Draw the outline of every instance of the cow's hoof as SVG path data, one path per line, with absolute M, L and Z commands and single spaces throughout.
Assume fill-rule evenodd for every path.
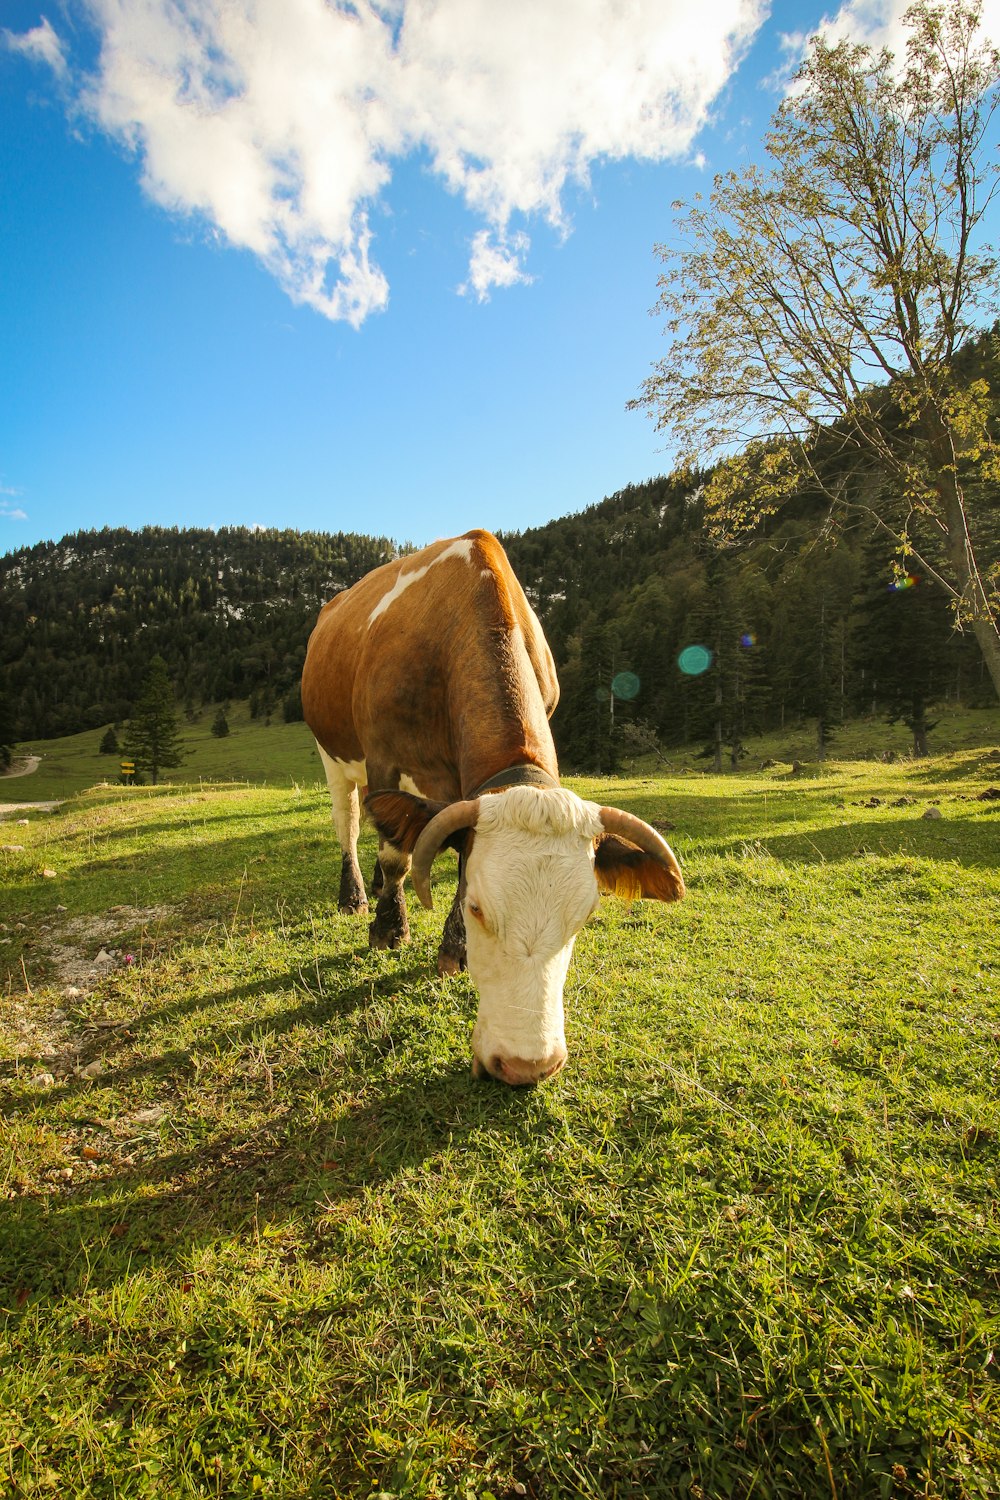
M 367 915 L 369 909 L 367 901 L 347 901 L 349 902 L 339 902 L 338 909 L 341 914 L 358 916 Z
M 439 951 L 437 961 L 437 972 L 440 977 L 452 977 L 464 971 L 467 966 L 464 953 L 459 956 L 449 952 Z
M 373 923 L 369 928 L 369 945 L 370 949 L 390 950 L 397 949 L 409 941 L 409 931 L 390 931 L 378 930 L 377 923 Z

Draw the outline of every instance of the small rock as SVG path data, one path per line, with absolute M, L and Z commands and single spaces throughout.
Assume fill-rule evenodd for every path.
M 55 912 L 65 912 L 68 908 L 62 904 L 58 904 L 55 908 Z
M 104 1070 L 104 1063 L 99 1059 L 92 1062 L 79 1070 L 78 1077 L 85 1079 L 92 1079 L 101 1075 Z
M 76 999 L 81 998 L 84 992 L 78 987 L 70 985 L 63 989 L 62 994 L 65 999 Z
M 137 1111 L 129 1117 L 132 1124 L 139 1125 L 147 1125 L 159 1123 L 164 1118 L 166 1111 L 163 1106 L 157 1105 Z
M 930 806 L 922 815 L 923 820 L 934 820 L 941 819 L 943 815 L 938 807 Z
M 102 964 L 115 963 L 115 956 L 102 947 L 96 956 L 94 962 Z
M 44 868 L 41 873 L 43 878 L 48 879 L 52 879 L 57 878 L 57 871 L 50 868 Z
M 41 1071 L 32 1077 L 29 1081 L 30 1086 L 34 1088 L 49 1088 L 55 1085 L 55 1077 L 51 1072 L 45 1071 Z
M 25 827 L 29 826 L 29 820 L 26 818 L 23 818 L 16 820 L 16 826 L 20 826 Z
M 24 846 L 19 844 L 5 844 L 0 847 L 0 852 L 7 853 L 17 853 L 24 852 Z

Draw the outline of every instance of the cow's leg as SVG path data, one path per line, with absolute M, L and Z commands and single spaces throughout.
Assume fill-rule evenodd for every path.
M 437 967 L 440 976 L 452 976 L 466 969 L 466 935 L 463 906 L 464 894 L 464 882 L 462 878 L 462 859 L 460 855 L 459 862 L 459 879 L 454 898 L 445 922 L 441 941 L 438 952 Z
M 360 828 L 360 803 L 357 783 L 347 775 L 345 766 L 334 760 L 318 746 L 331 797 L 333 823 L 342 851 L 342 860 L 338 904 L 341 912 L 362 914 L 367 912 L 368 904 L 357 855 L 357 847 Z
M 403 883 L 410 867 L 410 857 L 386 842 L 380 842 L 378 861 L 382 873 L 383 887 L 377 902 L 375 918 L 369 927 L 369 946 L 373 948 L 396 948 L 409 941 L 409 931 L 403 887 Z
M 376 898 L 382 894 L 384 887 L 384 878 L 380 862 L 376 859 L 372 878 L 371 891 L 372 895 Z
M 437 960 L 438 973 L 443 976 L 456 974 L 466 969 L 466 940 L 464 916 L 460 894 L 457 890 L 445 922 Z

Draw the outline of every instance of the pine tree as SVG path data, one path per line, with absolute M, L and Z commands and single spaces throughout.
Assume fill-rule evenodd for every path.
M 870 570 L 856 631 L 856 660 L 890 723 L 902 721 L 912 733 L 914 757 L 923 757 L 929 753 L 928 737 L 935 724 L 928 719 L 929 704 L 944 695 L 953 623 L 948 606 L 918 565 L 912 564 L 909 572 L 892 569 L 877 541 L 870 544 L 867 557 Z
M 120 751 L 120 745 L 113 726 L 109 726 L 102 738 L 99 747 L 99 754 L 117 755 Z
M 211 727 L 211 731 L 212 735 L 218 738 L 227 737 L 230 733 L 230 729 L 224 708 L 220 706 Z
M 11 764 L 14 743 L 16 739 L 13 718 L 8 699 L 5 693 L 0 689 L 0 770 L 6 770 Z
M 173 690 L 166 664 L 162 657 L 154 656 L 133 714 L 126 730 L 124 750 L 135 762 L 137 769 L 148 771 L 152 783 L 156 784 L 159 772 L 180 765 L 183 754 L 178 730 Z

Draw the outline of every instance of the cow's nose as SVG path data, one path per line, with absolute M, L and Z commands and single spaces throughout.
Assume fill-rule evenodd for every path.
M 512 1086 L 528 1086 L 553 1076 L 561 1069 L 568 1057 L 565 1047 L 560 1047 L 543 1059 L 529 1060 L 496 1052 L 485 1061 L 474 1053 L 472 1068 L 473 1076 L 479 1078 L 489 1075 Z

